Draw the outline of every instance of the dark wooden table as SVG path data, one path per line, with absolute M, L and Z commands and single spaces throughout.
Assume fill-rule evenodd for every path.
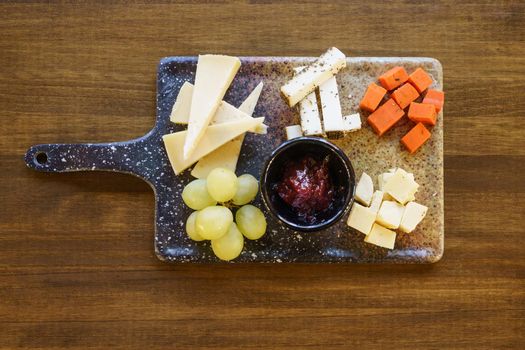
M 323 4 L 254 2 L 234 4 L 136 5 L 76 5 L 21 3 L 0 3 L 0 349 L 36 348 L 47 349 L 127 349 L 172 348 L 360 349 L 451 348 L 466 349 L 525 348 L 525 4 L 521 1 L 487 1 L 477 4 L 462 1 L 346 2 Z M 336 46 L 351 56 L 431 56 L 442 61 L 447 99 L 445 110 L 445 164 L 446 220 L 445 257 L 433 266 L 297 265 L 172 266 L 159 262 L 153 254 L 153 196 L 149 186 L 130 176 L 101 173 L 48 175 L 27 170 L 22 159 L 26 148 L 35 143 L 116 141 L 134 138 L 147 132 L 154 124 L 156 67 L 160 57 L 208 52 L 238 55 L 318 55 L 329 46 Z

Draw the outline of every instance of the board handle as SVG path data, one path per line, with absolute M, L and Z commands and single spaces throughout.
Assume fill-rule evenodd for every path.
M 71 144 L 42 144 L 33 146 L 26 151 L 25 159 L 26 165 L 30 168 L 42 172 L 66 172 L 98 170 L 105 171 L 113 171 L 133 174 L 143 178 L 140 169 L 140 159 L 136 158 L 141 156 L 137 151 L 137 142 L 128 141 L 130 142 Z

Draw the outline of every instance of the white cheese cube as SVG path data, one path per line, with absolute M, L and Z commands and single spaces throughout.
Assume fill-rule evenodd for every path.
M 360 129 L 361 129 L 362 125 L 360 115 L 359 113 L 348 115 L 343 117 L 344 130 L 342 131 L 351 132 L 356 131 Z
M 415 202 L 409 202 L 406 206 L 399 228 L 402 231 L 407 233 L 412 232 L 425 216 L 427 212 L 428 208 L 425 206 Z
M 287 101 L 290 107 L 292 107 L 311 93 L 318 87 L 329 79 L 339 71 L 346 66 L 346 57 L 341 51 L 334 47 L 329 49 L 314 62 L 297 74 L 289 81 L 281 87 L 281 92 Z
M 396 202 L 392 201 L 383 201 L 377 215 L 376 221 L 380 224 L 387 228 L 396 229 L 399 227 L 404 211 L 404 206 Z
M 395 173 L 383 184 L 383 191 L 390 195 L 403 205 L 413 198 L 415 193 L 419 186 L 412 178 L 408 173 L 401 169 L 397 169 Z
M 376 213 L 378 213 L 379 210 L 383 200 L 384 194 L 384 192 L 380 191 L 376 190 L 378 191 L 375 191 L 372 197 L 371 203 L 369 209 Z
M 384 191 L 384 184 L 395 174 L 391 173 L 383 173 L 378 176 L 378 186 L 379 190 Z
M 302 130 L 300 125 L 291 125 L 293 126 L 288 126 L 284 129 L 286 130 L 287 140 L 303 136 L 302 135 Z
M 357 203 L 354 203 L 347 221 L 347 225 L 367 235 L 370 231 L 376 219 L 376 213 L 365 207 Z
M 389 249 L 394 249 L 395 241 L 396 237 L 396 233 L 378 224 L 374 224 L 369 234 L 365 237 L 364 241 L 375 245 Z
M 370 176 L 364 172 L 363 172 L 359 181 L 356 187 L 355 198 L 358 202 L 368 207 L 371 202 L 374 189 L 373 186 L 373 182 Z

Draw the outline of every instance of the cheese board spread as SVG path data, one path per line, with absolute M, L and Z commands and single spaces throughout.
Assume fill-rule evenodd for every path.
M 153 187 L 156 201 L 154 247 L 158 259 L 170 262 L 286 262 L 331 263 L 353 262 L 380 263 L 431 263 L 440 260 L 444 247 L 443 162 L 443 92 L 441 63 L 431 58 L 385 57 L 349 57 L 333 46 L 317 57 L 239 57 L 207 54 L 196 57 L 165 57 L 158 66 L 156 124 L 148 134 L 135 140 L 98 144 L 53 144 L 32 146 L 25 155 L 26 164 L 37 171 L 54 172 L 97 170 L 122 172 L 140 177 Z

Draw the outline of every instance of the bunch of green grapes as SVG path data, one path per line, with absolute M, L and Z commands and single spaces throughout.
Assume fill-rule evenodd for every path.
M 244 244 L 244 237 L 251 240 L 259 239 L 265 234 L 267 225 L 265 217 L 261 210 L 254 206 L 249 204 L 256 196 L 258 192 L 258 181 L 251 174 L 245 174 L 238 177 L 231 170 L 223 168 L 216 168 L 210 172 L 206 179 L 198 179 L 191 182 L 185 187 L 182 193 L 182 198 L 186 205 L 195 211 L 188 218 L 186 222 L 186 231 L 189 237 L 195 241 L 211 240 L 212 250 L 219 259 L 228 261 L 236 258 L 241 254 Z M 230 208 L 241 206 L 236 210 L 235 218 Z

